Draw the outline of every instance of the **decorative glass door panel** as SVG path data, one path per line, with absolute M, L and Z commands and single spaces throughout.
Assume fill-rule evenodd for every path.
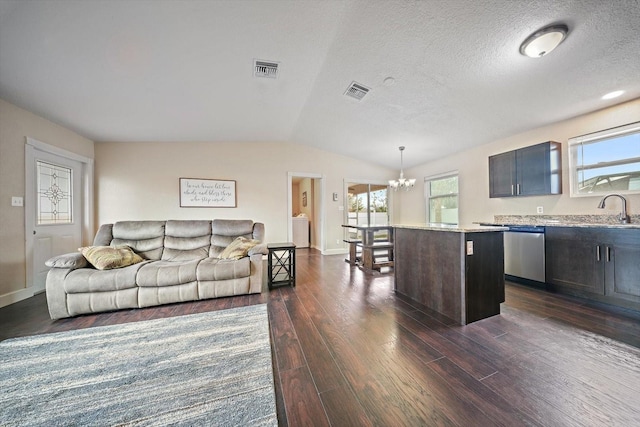
M 56 165 L 39 160 L 36 161 L 37 187 L 37 225 L 60 224 L 71 224 L 73 221 L 73 190 L 72 186 L 73 178 L 73 170 L 68 167 Z

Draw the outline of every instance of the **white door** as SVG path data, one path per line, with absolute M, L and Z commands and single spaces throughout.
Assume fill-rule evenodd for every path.
M 83 211 L 82 206 L 82 186 L 83 164 L 78 161 L 36 149 L 32 149 L 26 159 L 27 185 L 25 208 L 27 263 L 27 286 L 33 286 L 34 293 L 45 290 L 45 281 L 48 270 L 44 262 L 53 256 L 76 251 L 82 242 Z

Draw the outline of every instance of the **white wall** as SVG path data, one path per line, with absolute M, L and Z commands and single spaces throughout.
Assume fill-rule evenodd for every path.
M 459 223 L 465 225 L 481 221 L 492 221 L 494 215 L 536 215 L 536 207 L 542 206 L 546 215 L 586 215 L 603 214 L 602 210 L 596 208 L 601 196 L 570 198 L 568 165 L 568 139 L 573 137 L 635 122 L 640 121 L 640 98 L 629 102 L 526 132 L 484 145 L 406 170 L 404 175 L 417 179 L 416 187 L 409 193 L 401 192 L 398 204 L 400 208 L 395 220 L 395 224 L 425 224 L 426 214 L 424 192 L 424 177 L 435 175 L 455 170 L 459 170 Z M 505 198 L 489 199 L 488 156 L 550 140 L 562 143 L 562 182 L 563 190 L 561 195 Z M 640 195 L 628 195 L 628 210 L 635 214 L 640 213 Z M 617 214 L 620 210 L 619 202 L 607 203 L 606 214 Z
M 47 120 L 0 99 L 0 307 L 30 296 L 28 289 L 31 284 L 26 284 L 25 227 L 25 212 L 23 207 L 11 207 L 11 196 L 25 197 L 25 144 L 27 136 L 88 158 L 94 158 L 94 145 L 92 141 Z
M 339 210 L 340 202 L 332 202 L 332 193 L 337 192 L 344 201 L 343 182 L 345 176 L 368 180 L 391 179 L 396 171 L 298 144 L 278 143 L 201 143 L 189 142 L 171 143 L 151 142 L 143 143 L 101 142 L 95 144 L 96 172 L 96 224 L 109 223 L 122 220 L 203 219 L 227 218 L 248 219 L 265 223 L 267 241 L 286 241 L 288 219 L 292 213 L 287 210 L 288 184 L 288 172 L 301 172 L 324 175 L 324 196 L 308 189 L 308 196 L 315 206 L 319 206 L 318 199 L 323 196 L 326 209 L 324 227 L 326 246 L 323 250 L 328 251 L 343 249 L 342 236 L 343 211 Z M 237 180 L 237 208 L 179 208 L 178 181 L 179 177 Z M 305 187 L 301 183 L 300 192 Z

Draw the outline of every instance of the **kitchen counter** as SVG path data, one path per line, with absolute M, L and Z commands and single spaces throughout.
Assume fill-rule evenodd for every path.
M 500 313 L 500 303 L 504 301 L 504 262 L 503 227 L 461 226 L 403 226 L 394 226 L 395 244 L 395 291 L 463 325 Z
M 480 222 L 481 225 L 489 227 L 502 227 L 506 228 L 510 226 L 519 225 L 533 226 L 556 227 L 592 228 L 600 228 L 623 229 L 640 229 L 640 222 L 628 224 L 617 224 L 595 223 L 580 223 L 558 222 L 512 222 L 492 223 Z
M 494 215 L 494 221 L 484 222 L 478 222 L 478 224 L 493 226 L 527 225 L 532 226 L 559 227 L 601 228 L 624 229 L 640 229 L 640 215 L 630 215 L 631 220 L 631 224 L 620 224 L 617 219 L 617 215 Z
M 456 225 L 434 224 L 429 224 L 425 225 L 394 225 L 393 227 L 397 229 L 408 229 L 421 230 L 438 231 L 460 233 L 494 232 L 507 230 L 507 228 L 503 226 L 491 225 L 481 225 L 477 224 L 465 225 Z

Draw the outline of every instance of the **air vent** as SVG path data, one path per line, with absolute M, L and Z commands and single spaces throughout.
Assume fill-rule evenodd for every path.
M 255 60 L 254 65 L 254 77 L 271 78 L 277 78 L 279 63 L 271 61 L 267 61 Z
M 370 89 L 354 81 L 347 89 L 344 94 L 345 95 L 353 98 L 359 101 L 362 100 L 364 96 L 368 93 Z

